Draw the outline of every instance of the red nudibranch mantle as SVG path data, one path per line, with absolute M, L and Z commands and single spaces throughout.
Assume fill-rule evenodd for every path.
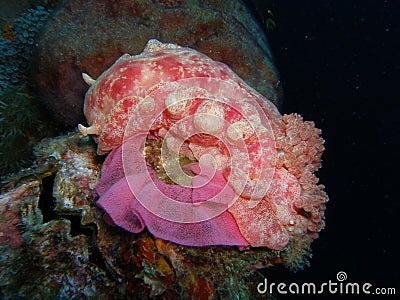
M 223 63 L 217 62 L 192 49 L 153 40 L 149 41 L 142 54 L 131 56 L 126 53 L 96 80 L 83 73 L 83 78 L 90 86 L 85 99 L 84 111 L 89 127 L 78 126 L 83 135 L 92 135 L 98 145 L 98 155 L 110 152 L 103 165 L 102 174 L 96 190 L 100 197 L 97 204 L 105 210 L 109 222 L 136 234 L 146 227 L 155 237 L 188 246 L 235 245 L 243 248 L 256 247 L 267 247 L 274 250 L 281 250 L 293 239 L 303 238 L 309 244 L 324 226 L 325 203 L 328 198 L 314 173 L 320 166 L 324 142 L 313 122 L 304 121 L 298 114 L 281 115 L 273 103 L 250 87 Z M 161 169 L 168 181 L 158 176 Z M 159 169 L 155 165 L 154 160 L 159 162 Z

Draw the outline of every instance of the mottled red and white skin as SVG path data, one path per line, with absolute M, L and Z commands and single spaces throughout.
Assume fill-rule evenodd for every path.
M 314 173 L 320 166 L 320 158 L 324 149 L 320 131 L 314 127 L 313 122 L 305 122 L 296 114 L 282 116 L 272 103 L 250 87 L 224 64 L 216 61 L 192 49 L 150 40 L 142 53 L 134 56 L 126 54 L 94 81 L 87 73 L 82 75 L 90 87 L 86 95 L 84 111 L 89 127 L 79 126 L 80 133 L 93 136 L 98 145 L 98 154 L 105 154 L 111 151 L 104 164 L 100 181 L 96 189 L 100 196 L 98 205 L 106 211 L 111 222 L 131 232 L 138 233 L 146 227 L 156 237 L 191 246 L 220 245 L 235 245 L 243 247 L 265 247 L 281 251 L 293 238 L 303 238 L 310 242 L 324 226 L 325 203 L 328 198 Z M 158 178 L 155 171 L 145 159 L 144 148 L 146 139 L 162 140 L 160 160 L 167 176 L 175 183 L 167 183 Z M 183 156 L 193 162 L 182 167 L 179 161 Z

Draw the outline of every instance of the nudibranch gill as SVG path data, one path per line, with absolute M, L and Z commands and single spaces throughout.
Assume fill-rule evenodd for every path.
M 110 223 L 136 234 L 146 228 L 156 237 L 186 246 L 233 245 L 246 249 L 253 247 L 266 247 L 273 250 L 282 250 L 294 239 L 302 239 L 308 244 L 317 237 L 324 224 L 325 203 L 329 200 L 314 172 L 320 167 L 324 148 L 320 130 L 297 114 L 281 115 L 273 103 L 250 87 L 227 66 L 192 49 L 151 39 L 141 54 L 132 56 L 127 54 L 122 56 L 96 80 L 83 73 L 83 78 L 90 86 L 85 98 L 84 111 L 89 127 L 78 126 L 82 135 L 92 135 L 98 145 L 98 155 L 108 154 L 96 190 L 100 197 L 97 203 L 106 213 L 105 218 Z

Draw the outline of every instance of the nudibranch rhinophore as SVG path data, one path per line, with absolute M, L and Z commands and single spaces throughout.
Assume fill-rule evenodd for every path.
M 98 145 L 98 154 L 108 154 L 96 190 L 100 197 L 97 204 L 105 210 L 108 222 L 137 234 L 146 227 L 155 237 L 188 246 L 235 245 L 242 248 L 259 247 L 281 250 L 294 239 L 303 239 L 308 246 L 324 226 L 324 213 L 327 196 L 314 173 L 320 166 L 324 140 L 312 122 L 305 121 L 297 114 L 281 115 L 273 103 L 250 87 L 223 63 L 215 61 L 195 50 L 151 39 L 142 53 L 134 56 L 124 54 L 96 80 L 83 73 L 83 78 L 90 86 L 85 98 L 84 111 L 89 127 L 78 126 L 83 135 L 92 135 Z

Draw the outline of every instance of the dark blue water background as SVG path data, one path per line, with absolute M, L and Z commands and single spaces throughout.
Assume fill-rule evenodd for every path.
M 278 268 L 275 273 L 263 273 L 277 281 L 295 282 L 308 281 L 322 282 L 336 278 L 336 272 L 345 271 L 352 282 L 369 282 L 375 286 L 395 286 L 400 294 L 399 247 L 400 233 L 399 152 L 400 108 L 400 1 L 348 1 L 343 0 L 319 1 L 315 0 L 301 1 L 277 0 L 273 1 L 250 1 L 250 5 L 261 21 L 265 21 L 268 8 L 272 11 L 276 26 L 275 30 L 267 32 L 280 74 L 285 96 L 284 113 L 298 112 L 307 120 L 314 120 L 317 126 L 322 129 L 326 144 L 326 151 L 323 156 L 323 168 L 317 173 L 330 197 L 326 214 L 326 228 L 314 243 L 311 267 L 294 274 Z M 396 299 L 387 295 L 386 299 Z

